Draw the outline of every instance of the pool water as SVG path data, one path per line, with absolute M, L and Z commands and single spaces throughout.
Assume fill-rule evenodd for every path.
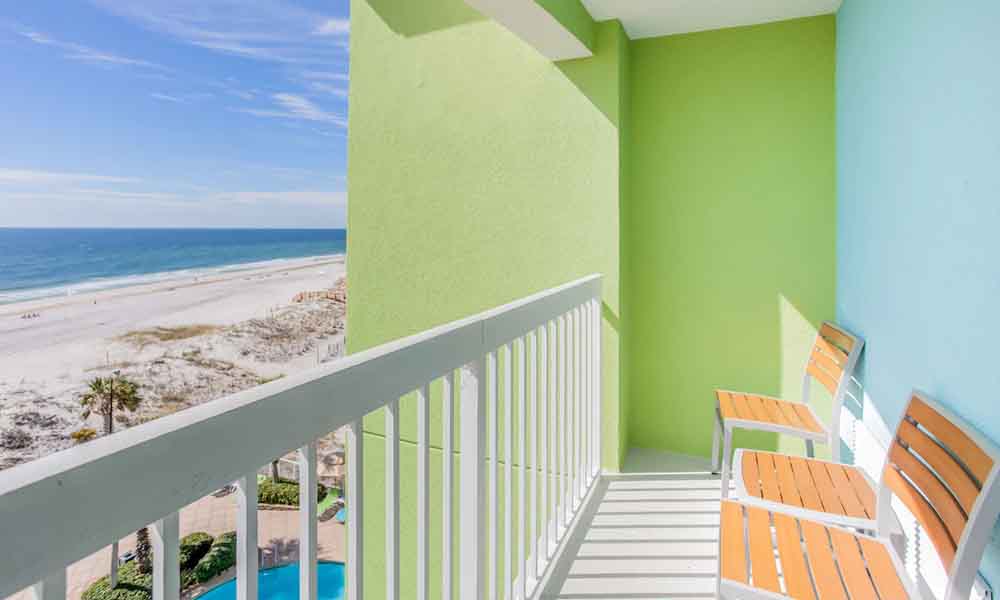
M 285 566 L 266 570 L 259 572 L 259 600 L 299 600 L 299 567 L 297 563 Z M 322 562 L 318 564 L 318 600 L 342 600 L 344 596 L 344 567 L 342 563 Z M 199 596 L 197 600 L 236 600 L 236 583 L 235 579 L 220 585 Z

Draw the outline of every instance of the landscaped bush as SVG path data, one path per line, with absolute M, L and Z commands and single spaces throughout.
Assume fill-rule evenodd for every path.
M 299 506 L 299 486 L 297 482 L 283 479 L 279 480 L 276 484 L 272 479 L 267 479 L 258 484 L 258 502 L 264 504 L 270 504 L 292 506 Z M 325 498 L 327 491 L 325 487 L 321 484 L 317 484 L 317 502 L 321 501 Z
M 119 568 L 118 575 L 118 585 L 112 590 L 109 577 L 105 576 L 95 582 L 82 593 L 82 600 L 150 600 L 152 596 L 152 575 L 143 575 L 138 572 L 136 562 L 132 561 Z
M 208 553 L 212 545 L 214 539 L 210 534 L 202 532 L 196 532 L 188 535 L 181 539 L 179 552 L 180 558 L 180 565 L 182 570 L 191 569 Z
M 210 549 L 198 562 L 193 571 L 195 579 L 199 582 L 205 582 L 231 567 L 235 564 L 236 542 L 236 532 L 228 532 L 219 535 L 212 543 Z

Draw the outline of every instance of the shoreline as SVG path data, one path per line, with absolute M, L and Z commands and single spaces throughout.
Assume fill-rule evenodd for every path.
M 137 383 L 145 400 L 136 412 L 122 415 L 119 427 L 127 427 L 246 389 L 338 358 L 344 352 L 346 303 L 346 255 L 326 255 L 281 260 L 200 276 L 54 298 L 0 305 L 0 469 L 72 447 L 71 433 L 83 427 L 101 430 L 97 415 L 82 420 L 79 399 L 90 380 L 117 372 Z M 37 317 L 22 318 L 29 311 Z
M 187 285 L 193 285 L 202 280 L 211 281 L 227 276 L 238 276 L 249 271 L 272 269 L 302 268 L 319 262 L 326 263 L 346 259 L 346 253 L 338 253 L 236 263 L 226 263 L 218 265 L 126 275 L 120 277 L 91 279 L 52 287 L 0 290 L 0 318 L 9 313 L 12 308 L 24 307 L 30 311 L 43 306 L 47 303 L 61 300 L 68 301 L 114 291 L 159 286 L 168 286 L 190 280 Z M 7 300 L 3 298 L 19 294 L 39 294 L 21 299 Z M 73 291 L 75 287 L 83 288 L 83 291 Z

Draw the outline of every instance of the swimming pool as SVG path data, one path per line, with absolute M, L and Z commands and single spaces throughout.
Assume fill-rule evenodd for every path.
M 299 600 L 299 567 L 297 563 L 259 572 L 259 588 L 258 595 L 260 600 Z M 318 600 L 342 600 L 344 596 L 344 567 L 343 563 L 321 562 L 318 566 L 317 576 L 318 582 Z M 220 585 L 199 596 L 196 600 L 236 600 L 236 583 L 235 579 Z

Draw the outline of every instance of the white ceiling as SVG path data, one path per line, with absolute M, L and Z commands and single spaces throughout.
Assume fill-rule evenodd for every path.
M 619 19 L 631 39 L 636 39 L 764 23 L 832 13 L 839 9 L 843 0 L 581 0 L 596 21 Z

